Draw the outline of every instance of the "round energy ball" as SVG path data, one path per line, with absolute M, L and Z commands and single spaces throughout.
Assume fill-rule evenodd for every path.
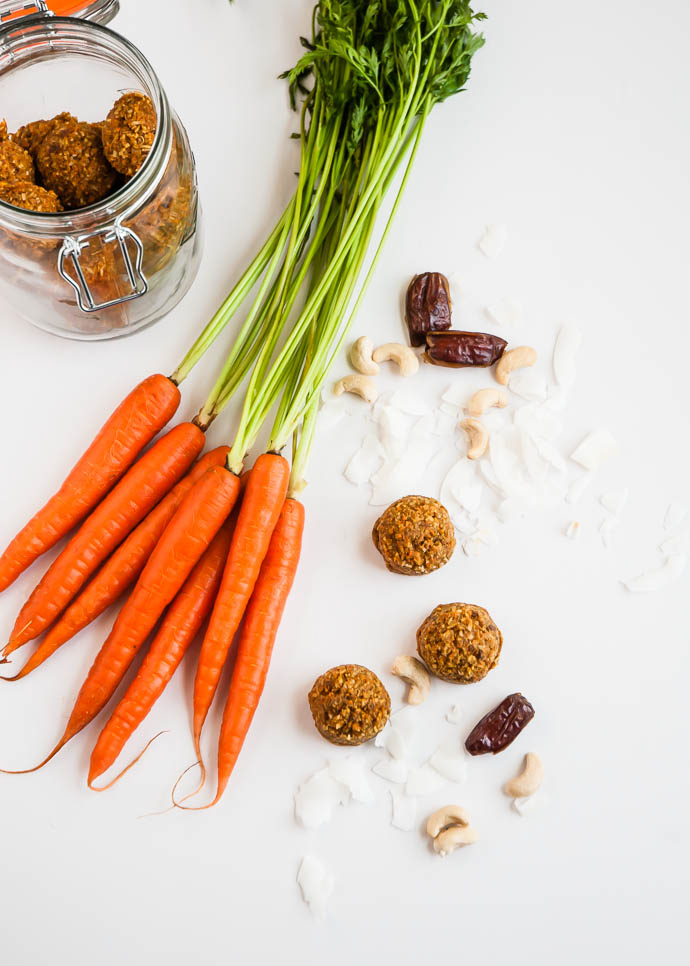
M 0 181 L 0 199 L 8 204 L 31 211 L 49 213 L 62 212 L 63 208 L 56 194 L 28 181 Z
M 40 143 L 46 135 L 53 125 L 69 120 L 76 123 L 77 119 L 68 112 L 64 112 L 48 120 L 39 120 L 27 123 L 18 129 L 11 137 L 12 141 L 20 146 L 30 154 L 33 159 L 35 159 L 37 150 Z
M 115 102 L 102 126 L 102 140 L 105 156 L 115 170 L 126 176 L 132 176 L 138 171 L 146 158 L 153 144 L 157 123 L 155 109 L 149 97 L 139 92 L 127 92 Z
M 82 207 L 95 203 L 108 195 L 116 181 L 117 175 L 106 159 L 102 147 L 100 125 L 67 119 L 52 124 L 38 146 L 36 153 L 36 162 L 43 184 L 47 189 L 55 191 L 65 207 L 70 209 Z
M 387 568 L 393 572 L 406 575 L 423 575 L 439 569 L 451 558 L 456 544 L 454 528 L 447 511 L 437 500 L 428 497 L 412 495 L 398 500 L 385 510 L 374 526 L 372 533 L 373 544 L 381 554 Z
M 476 605 L 460 603 L 438 605 L 427 618 L 417 631 L 417 651 L 435 677 L 455 683 L 469 684 L 479 681 L 485 677 L 491 669 L 497 665 L 502 645 L 502 634 L 485 609 Z
M 0 181 L 14 181 L 35 182 L 35 172 L 33 160 L 30 154 L 21 146 L 8 138 L 6 120 L 0 123 Z
M 360 665 L 349 664 L 335 667 L 327 671 L 317 679 L 308 695 L 309 704 L 316 728 L 324 738 L 335 744 L 354 746 L 359 745 L 375 737 L 384 727 L 390 717 L 390 698 L 383 684 L 373 672 Z

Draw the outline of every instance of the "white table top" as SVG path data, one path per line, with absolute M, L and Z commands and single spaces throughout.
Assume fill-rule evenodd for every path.
M 549 347 L 559 322 L 573 320 L 585 333 L 578 383 L 565 415 L 567 443 L 604 424 L 621 446 L 577 509 L 585 531 L 576 543 L 561 536 L 574 511 L 562 504 L 503 529 L 500 544 L 476 559 L 459 554 L 438 574 L 409 583 L 384 571 L 367 538 L 378 511 L 340 475 L 354 444 L 347 429 L 319 442 L 312 465 L 303 561 L 282 628 L 262 705 L 226 797 L 214 811 L 137 818 L 167 806 L 170 784 L 192 757 L 188 722 L 193 660 L 186 663 L 131 744 L 134 750 L 161 728 L 172 729 L 119 785 L 102 796 L 87 791 L 84 778 L 95 730 L 83 734 L 43 771 L 23 777 L 1 777 L 3 961 L 14 964 L 229 963 L 465 962 L 474 964 L 679 963 L 686 933 L 688 828 L 688 577 L 656 594 L 630 596 L 619 581 L 654 565 L 666 505 L 690 492 L 686 382 L 690 348 L 687 281 L 690 139 L 687 123 L 689 7 L 673 0 L 647 16 L 622 0 L 592 10 L 544 2 L 513 4 L 485 0 L 487 47 L 478 56 L 468 91 L 433 114 L 406 198 L 360 318 L 359 329 L 382 341 L 399 334 L 398 293 L 412 273 L 430 268 L 462 274 L 480 291 L 519 295 L 526 309 L 520 339 Z M 3 543 L 54 487 L 113 406 L 141 376 L 170 369 L 231 284 L 286 200 L 296 161 L 284 88 L 274 76 L 297 58 L 299 33 L 307 33 L 310 0 L 124 1 L 115 27 L 147 53 L 188 129 L 198 162 L 206 231 L 205 257 L 194 288 L 168 319 L 129 340 L 86 345 L 55 339 L 3 312 L 0 396 L 5 459 L 0 481 Z M 391 829 L 388 792 L 378 781 L 375 805 L 340 809 L 330 825 L 312 832 L 297 827 L 291 808 L 295 786 L 336 754 L 311 726 L 304 696 L 317 674 L 338 662 L 366 663 L 384 677 L 398 707 L 403 689 L 387 672 L 393 657 L 414 647 L 413 631 L 437 602 L 474 601 L 488 607 L 506 636 L 501 665 L 481 684 L 466 689 L 438 683 L 420 713 L 437 721 L 454 702 L 464 711 L 462 733 L 509 691 L 523 690 L 538 710 L 527 734 L 502 756 L 472 760 L 467 785 L 442 794 L 467 806 L 481 835 L 480 843 L 443 861 L 430 854 L 422 833 Z M 21 768 L 39 759 L 57 737 L 110 620 L 101 619 L 28 680 L 3 687 L 0 707 L 0 765 Z M 546 765 L 546 806 L 525 819 L 513 814 L 500 790 L 526 750 L 539 751 Z M 338 880 L 325 922 L 313 920 L 294 882 L 299 861 L 307 853 L 318 855 Z M 603 550 L 597 532 L 602 490 L 629 486 L 630 500 L 610 551 Z M 506 222 L 510 240 L 499 260 L 486 261 L 475 246 L 486 222 Z M 190 417 L 199 407 L 217 365 L 209 358 L 185 385 L 182 413 Z M 33 570 L 2 596 L 0 614 L 7 629 L 36 579 Z M 232 431 L 229 417 L 212 430 L 215 441 Z M 441 801 L 423 802 L 419 820 Z

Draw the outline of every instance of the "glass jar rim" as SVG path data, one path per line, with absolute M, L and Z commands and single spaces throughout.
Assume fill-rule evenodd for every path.
M 0 199 L 0 223 L 16 231 L 60 237 L 66 233 L 75 234 L 81 229 L 87 230 L 96 221 L 107 223 L 125 218 L 131 209 L 139 207 L 154 190 L 167 162 L 172 143 L 171 111 L 167 97 L 151 64 L 139 49 L 122 35 L 100 24 L 72 17 L 61 17 L 40 14 L 28 16 L 4 25 L 0 29 L 0 68 L 4 56 L 11 52 L 12 33 L 17 34 L 16 42 L 21 43 L 20 36 L 30 30 L 30 39 L 32 46 L 43 39 L 49 42 L 55 40 L 55 28 L 64 28 L 63 37 L 67 39 L 71 31 L 78 37 L 99 38 L 103 41 L 102 48 L 120 55 L 147 87 L 156 111 L 157 123 L 153 145 L 142 166 L 124 185 L 111 195 L 91 205 L 65 212 L 35 212 L 13 206 Z

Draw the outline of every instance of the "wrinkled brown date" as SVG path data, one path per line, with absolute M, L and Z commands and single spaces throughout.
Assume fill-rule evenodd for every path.
M 435 332 L 426 334 L 427 347 L 425 353 L 426 360 L 437 365 L 449 367 L 487 367 L 493 365 L 502 355 L 507 344 L 505 340 L 487 333 L 458 331 Z
M 408 288 L 406 298 L 406 320 L 409 331 L 411 345 L 418 347 L 425 344 L 425 337 L 428 332 L 450 329 L 452 304 L 450 296 L 448 280 L 442 273 L 428 272 L 414 276 Z
M 534 716 L 535 712 L 530 702 L 521 693 L 514 693 L 505 698 L 496 708 L 483 717 L 471 731 L 465 743 L 466 750 L 474 756 L 490 753 L 496 754 L 510 745 Z

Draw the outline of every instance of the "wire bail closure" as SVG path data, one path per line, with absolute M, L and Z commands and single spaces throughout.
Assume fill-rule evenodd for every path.
M 0 4 L 0 23 L 5 23 L 14 20 L 18 20 L 25 16 L 37 15 L 54 16 L 53 12 L 49 8 L 44 0 L 33 0 L 33 2 L 21 3 L 15 3 L 10 0 L 3 0 Z
M 132 230 L 121 225 L 114 225 L 81 236 L 65 238 L 58 256 L 57 270 L 61 276 L 75 291 L 79 309 L 87 314 L 117 305 L 137 298 L 147 293 L 149 289 L 149 283 L 142 270 L 144 248 L 140 239 Z M 100 303 L 96 302 L 87 282 L 80 260 L 81 251 L 88 246 L 90 239 L 103 234 L 105 244 L 117 241 L 132 291 L 120 297 Z M 128 241 L 134 246 L 134 263 L 129 251 Z M 67 264 L 72 265 L 76 278 L 67 271 Z

